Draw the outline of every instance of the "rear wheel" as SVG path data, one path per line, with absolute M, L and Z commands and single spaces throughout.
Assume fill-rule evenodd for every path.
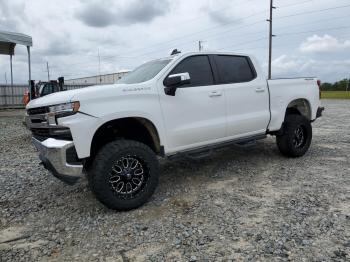
M 282 135 L 277 135 L 276 139 L 278 148 L 283 155 L 290 157 L 298 157 L 302 156 L 306 153 L 310 146 L 312 139 L 312 127 L 310 121 L 306 118 L 304 116 L 291 114 L 293 115 L 287 115 L 284 122 Z
M 116 210 L 128 210 L 136 208 L 145 203 L 151 196 L 154 192 L 158 183 L 159 171 L 159 166 L 157 158 L 154 152 L 147 146 L 138 142 L 130 140 L 117 140 L 106 145 L 100 150 L 96 156 L 89 173 L 89 180 L 90 186 L 99 201 L 109 208 Z

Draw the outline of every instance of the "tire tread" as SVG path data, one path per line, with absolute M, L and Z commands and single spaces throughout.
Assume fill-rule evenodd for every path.
M 159 165 L 156 154 L 146 145 L 136 141 L 120 139 L 109 143 L 100 149 L 96 156 L 88 173 L 88 178 L 90 186 L 97 199 L 110 209 L 125 211 L 136 208 L 144 204 L 151 196 L 154 192 L 158 184 L 159 176 Z M 139 196 L 133 199 L 121 200 L 113 196 L 108 185 L 105 180 L 106 170 L 109 166 L 108 164 L 115 158 L 115 155 L 126 150 L 132 150 L 142 155 L 142 157 L 149 167 L 150 175 L 148 183 Z
M 285 156 L 294 158 L 303 156 L 308 150 L 310 146 L 312 138 L 312 128 L 311 124 L 309 120 L 303 116 L 295 114 L 291 114 L 286 116 L 283 126 L 283 134 L 276 137 L 276 141 L 280 152 Z M 305 146 L 300 150 L 293 147 L 291 140 L 291 136 L 295 128 L 302 123 L 306 128 L 308 133 L 308 137 Z

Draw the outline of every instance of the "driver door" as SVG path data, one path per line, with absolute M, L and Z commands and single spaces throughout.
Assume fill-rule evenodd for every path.
M 165 86 L 162 81 L 160 91 L 160 99 L 167 136 L 167 147 L 169 152 L 183 150 L 212 143 L 226 136 L 226 124 L 225 101 L 224 92 L 222 86 L 214 84 L 216 83 L 208 55 L 197 55 L 187 57 L 181 61 L 172 69 L 168 75 L 172 75 L 184 73 L 188 73 L 190 77 L 190 83 L 179 86 L 176 90 L 175 96 L 166 95 L 164 91 Z

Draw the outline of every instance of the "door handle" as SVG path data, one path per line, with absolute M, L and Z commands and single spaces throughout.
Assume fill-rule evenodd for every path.
M 263 87 L 259 87 L 254 90 L 257 92 L 265 92 L 265 88 Z
M 213 91 L 209 93 L 209 97 L 217 97 L 222 96 L 222 93 L 219 91 Z

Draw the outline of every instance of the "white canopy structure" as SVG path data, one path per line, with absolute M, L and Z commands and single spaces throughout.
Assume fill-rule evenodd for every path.
M 11 86 L 13 86 L 13 81 L 12 60 L 12 56 L 14 55 L 15 47 L 17 44 L 27 46 L 28 58 L 29 80 L 29 84 L 30 86 L 31 76 L 31 71 L 30 52 L 30 48 L 33 44 L 32 41 L 32 37 L 30 36 L 19 33 L 4 31 L 0 31 L 0 54 L 5 55 L 10 55 L 11 78 Z M 30 100 L 32 95 L 32 90 L 30 90 Z

